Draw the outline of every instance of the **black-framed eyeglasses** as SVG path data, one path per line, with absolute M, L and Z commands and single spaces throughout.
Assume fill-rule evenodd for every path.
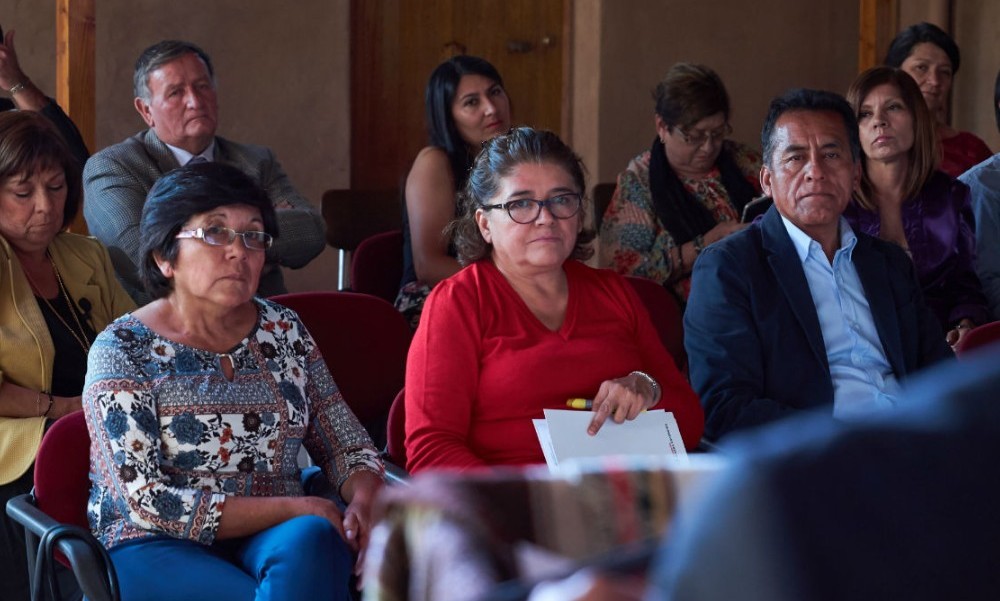
M 708 132 L 700 131 L 689 133 L 678 126 L 674 128 L 680 133 L 682 138 L 685 143 L 691 146 L 700 146 L 709 140 L 714 141 L 719 140 L 723 140 L 733 132 L 732 124 L 726 123 L 724 126 Z
M 175 238 L 180 239 L 192 238 L 201 239 L 204 243 L 214 246 L 226 246 L 233 243 L 237 235 L 241 236 L 244 245 L 248 250 L 264 251 L 270 248 L 273 242 L 273 236 L 263 231 L 247 231 L 239 232 L 229 228 L 218 226 L 212 226 L 205 228 L 200 228 L 180 231 Z
M 582 198 L 580 194 L 572 193 L 565 193 L 544 200 L 526 199 L 518 199 L 499 204 L 487 205 L 482 205 L 483 209 L 489 210 L 496 209 L 505 209 L 512 220 L 520 224 L 529 224 L 535 221 L 539 216 L 543 207 L 547 207 L 555 219 L 569 219 L 578 214 L 582 205 Z

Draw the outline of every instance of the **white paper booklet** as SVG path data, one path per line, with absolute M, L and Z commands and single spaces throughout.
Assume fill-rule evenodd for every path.
M 608 419 L 595 436 L 588 435 L 587 428 L 594 414 L 590 411 L 545 409 L 545 419 L 532 420 L 549 469 L 555 470 L 560 464 L 570 460 L 614 456 L 649 456 L 672 457 L 683 463 L 687 463 L 687 456 L 677 423 L 672 413 L 659 410 L 643 412 L 636 419 L 619 424 Z

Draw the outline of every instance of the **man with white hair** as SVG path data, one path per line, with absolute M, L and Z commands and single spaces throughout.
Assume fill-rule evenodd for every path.
M 138 278 L 139 221 L 148 190 L 164 173 L 190 162 L 215 161 L 231 164 L 256 180 L 267 192 L 277 211 L 279 234 L 266 257 L 267 262 L 258 287 L 258 295 L 267 296 L 286 292 L 280 267 L 301 268 L 320 253 L 325 245 L 323 221 L 317 210 L 297 192 L 271 151 L 266 147 L 236 143 L 216 135 L 218 112 L 216 85 L 211 59 L 200 47 L 188 42 L 167 40 L 157 43 L 144 51 L 137 61 L 134 74 L 135 108 L 150 128 L 93 155 L 84 168 L 84 214 L 91 233 L 107 246 L 120 281 L 139 305 L 150 301 Z

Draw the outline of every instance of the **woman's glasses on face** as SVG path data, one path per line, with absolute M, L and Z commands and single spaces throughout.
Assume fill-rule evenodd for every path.
M 543 207 L 547 207 L 555 219 L 568 219 L 573 217 L 581 210 L 582 198 L 580 194 L 572 193 L 558 195 L 545 200 L 523 199 L 512 200 L 505 203 L 489 205 L 483 205 L 482 208 L 487 210 L 496 209 L 505 209 L 512 220 L 520 224 L 529 224 L 535 221 L 541 213 Z
M 733 129 L 728 122 L 722 127 L 708 132 L 700 131 L 696 131 L 689 133 L 678 126 L 674 127 L 681 135 L 684 142 L 689 145 L 695 147 L 703 145 L 707 141 L 711 140 L 713 142 L 723 140 L 732 133 Z
M 245 247 L 250 250 L 265 251 L 273 244 L 273 237 L 268 233 L 261 231 L 249 231 L 239 232 L 229 228 L 218 226 L 212 226 L 205 228 L 199 228 L 192 230 L 183 230 L 176 235 L 176 239 L 197 238 L 209 245 L 216 246 L 227 246 L 233 242 L 238 234 L 241 238 Z

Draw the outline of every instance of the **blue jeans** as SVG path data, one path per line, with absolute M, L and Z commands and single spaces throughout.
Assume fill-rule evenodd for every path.
M 170 600 L 255 601 L 295 599 L 350 600 L 349 581 L 353 566 L 352 553 L 337 531 L 326 519 L 316 516 L 300 516 L 245 538 L 221 541 L 209 546 L 186 540 L 159 538 L 124 544 L 109 551 L 118 575 L 123 601 L 166 601 Z

